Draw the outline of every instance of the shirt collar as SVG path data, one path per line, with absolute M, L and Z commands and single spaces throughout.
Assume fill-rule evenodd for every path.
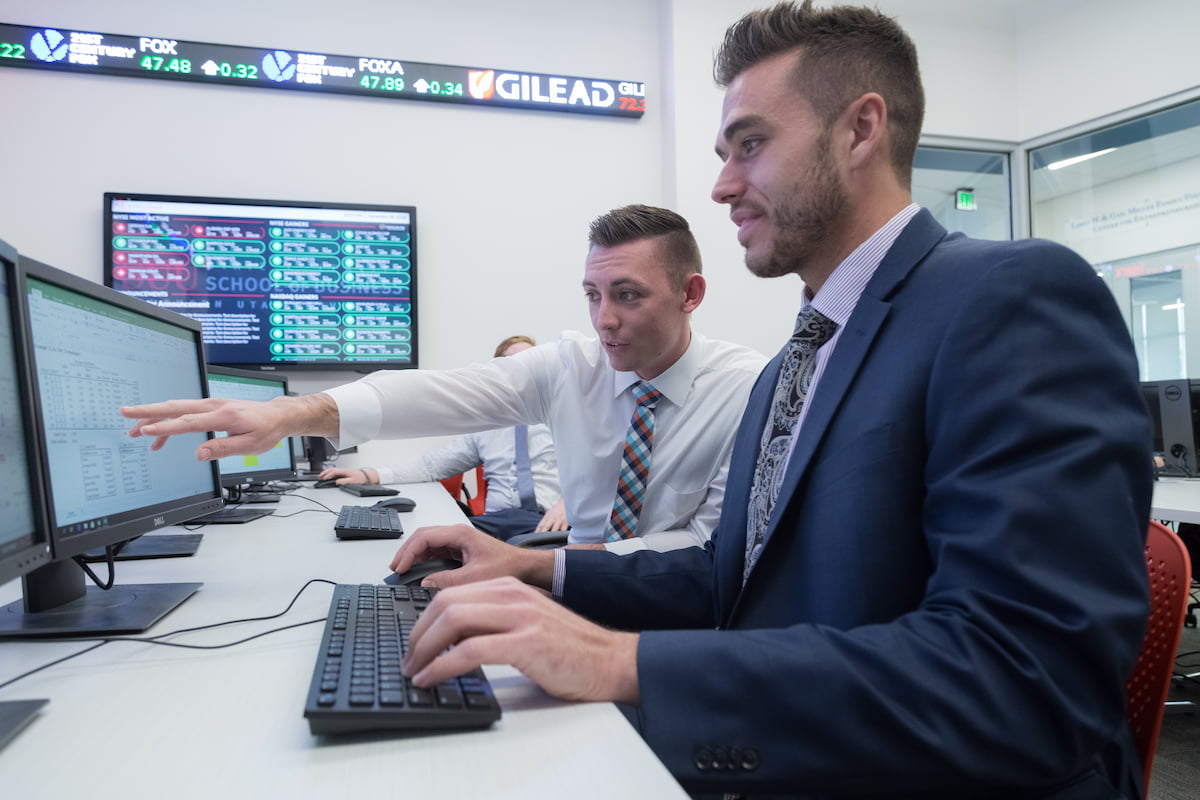
M 865 287 L 900 234 L 920 209 L 919 205 L 910 203 L 855 249 L 833 272 L 815 296 L 805 287 L 801 308 L 810 304 L 818 311 L 841 327 L 845 326 Z
M 689 346 L 683 355 L 665 371 L 648 382 L 674 405 L 681 405 L 689 393 L 701 361 L 704 337 L 692 330 Z M 619 397 L 622 393 L 627 392 L 632 385 L 642 379 L 634 371 L 614 371 L 614 397 Z

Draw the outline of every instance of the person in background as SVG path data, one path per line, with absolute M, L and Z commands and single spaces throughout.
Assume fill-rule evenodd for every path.
M 385 466 L 357 468 L 331 467 L 321 473 L 319 479 L 336 479 L 338 484 L 357 483 L 410 483 L 442 480 L 482 466 L 488 485 L 485 512 L 470 518 L 470 525 L 502 540 L 536 532 L 565 531 L 569 528 L 559 488 L 556 456 L 549 429 L 544 425 L 522 426 L 491 430 L 459 436 L 445 446 L 404 462 Z M 496 358 L 510 356 L 537 345 L 530 336 L 514 335 L 502 340 L 493 354 Z M 518 437 L 525 439 L 521 446 Z

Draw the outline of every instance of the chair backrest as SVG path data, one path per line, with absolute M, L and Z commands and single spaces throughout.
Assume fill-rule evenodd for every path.
M 484 478 L 483 467 L 478 465 L 474 470 L 475 476 L 476 490 L 474 496 L 464 484 L 463 473 L 440 480 L 442 484 L 455 500 L 466 506 L 472 516 L 484 513 L 486 506 L 487 482 Z
M 1170 685 L 1189 594 L 1191 571 L 1187 549 L 1179 538 L 1166 526 L 1152 521 L 1149 526 L 1145 550 L 1150 586 L 1150 614 L 1145 636 L 1131 676 L 1126 685 L 1127 717 L 1142 759 L 1145 787 L 1148 788 L 1153 759 L 1164 712 L 1164 705 Z

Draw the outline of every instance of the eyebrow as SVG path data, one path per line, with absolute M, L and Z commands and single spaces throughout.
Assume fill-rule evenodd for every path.
M 763 123 L 764 119 L 761 115 L 748 115 L 739 118 L 730 123 L 721 131 L 720 138 L 721 141 L 728 142 L 739 132 L 747 128 Z M 719 144 L 715 148 L 718 156 L 722 156 Z
M 613 281 L 610 285 L 615 286 L 631 285 L 640 286 L 641 282 L 635 278 L 631 277 L 624 277 Z M 597 283 L 585 279 L 582 283 L 582 288 L 597 288 Z

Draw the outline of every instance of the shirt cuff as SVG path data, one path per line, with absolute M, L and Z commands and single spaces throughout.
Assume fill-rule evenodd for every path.
M 557 601 L 561 601 L 563 593 L 565 580 L 565 563 L 566 551 L 562 548 L 558 548 L 553 551 L 554 557 L 551 591 L 552 597 Z
M 633 537 L 604 543 L 604 548 L 610 552 L 622 555 L 640 550 L 650 549 L 648 544 L 644 538 L 640 537 Z
M 339 420 L 339 434 L 337 438 L 330 438 L 336 449 L 342 449 L 365 442 L 377 437 L 382 423 L 382 411 L 378 395 L 370 389 L 354 384 L 347 384 L 325 390 L 325 394 L 331 396 L 338 408 Z

